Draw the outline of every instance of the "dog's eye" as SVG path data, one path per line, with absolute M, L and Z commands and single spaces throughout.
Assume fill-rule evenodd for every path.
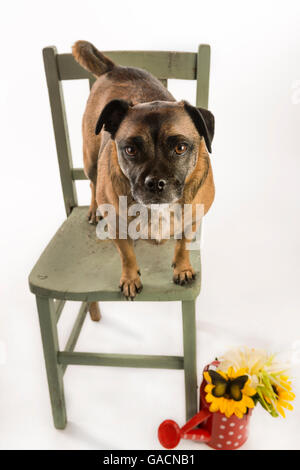
M 176 145 L 175 150 L 176 154 L 178 155 L 182 155 L 186 152 L 187 148 L 187 145 L 183 143 L 180 143 Z
M 126 148 L 125 146 L 125 151 L 128 156 L 135 156 L 136 154 L 136 148 L 133 146 L 127 146 Z

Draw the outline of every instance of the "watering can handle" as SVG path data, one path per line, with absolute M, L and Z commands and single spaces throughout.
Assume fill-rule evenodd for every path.
M 205 367 L 203 370 L 204 372 L 208 371 L 210 366 L 218 366 L 220 363 L 220 361 L 216 360 L 207 365 Z

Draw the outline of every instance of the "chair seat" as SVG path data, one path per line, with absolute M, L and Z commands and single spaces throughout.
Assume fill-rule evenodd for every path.
M 125 300 L 118 288 L 121 271 L 121 264 L 120 257 L 114 244 L 111 240 L 102 241 L 97 238 L 95 227 L 87 222 L 87 214 L 88 208 L 82 206 L 75 208 L 51 240 L 34 267 L 29 277 L 30 291 L 37 295 L 58 299 L 88 301 L 97 301 L 101 300 L 114 301 Z M 191 251 L 191 262 L 197 274 L 196 280 L 190 285 L 184 286 L 175 285 L 172 280 L 172 270 L 171 265 L 175 243 L 172 239 L 161 245 L 154 245 L 140 239 L 135 245 L 135 250 L 138 264 L 142 274 L 143 291 L 137 295 L 136 300 L 143 301 L 161 301 L 192 300 L 196 298 L 200 291 L 200 251 Z

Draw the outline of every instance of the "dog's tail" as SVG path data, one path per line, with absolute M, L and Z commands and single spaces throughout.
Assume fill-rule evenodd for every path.
M 72 53 L 77 62 L 83 67 L 89 71 L 97 77 L 113 69 L 115 65 L 111 60 L 99 51 L 90 43 L 86 41 L 79 40 L 73 45 L 72 49 Z

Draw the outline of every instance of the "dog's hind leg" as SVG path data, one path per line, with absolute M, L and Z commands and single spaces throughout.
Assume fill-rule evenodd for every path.
M 88 309 L 90 314 L 91 319 L 94 321 L 100 321 L 101 317 L 100 309 L 99 307 L 99 303 L 97 302 L 91 302 L 89 305 Z
M 100 216 L 97 215 L 97 210 L 96 193 L 96 189 L 95 185 L 91 180 L 90 184 L 91 192 L 91 201 L 88 213 L 88 219 L 90 224 L 97 224 L 100 219 Z
M 96 189 L 97 177 L 97 149 L 90 149 L 84 145 L 83 152 L 84 166 L 84 170 L 87 177 L 90 181 L 91 195 L 91 199 L 90 206 L 88 212 L 88 220 L 90 224 L 95 224 L 99 221 L 99 217 L 97 215 Z

